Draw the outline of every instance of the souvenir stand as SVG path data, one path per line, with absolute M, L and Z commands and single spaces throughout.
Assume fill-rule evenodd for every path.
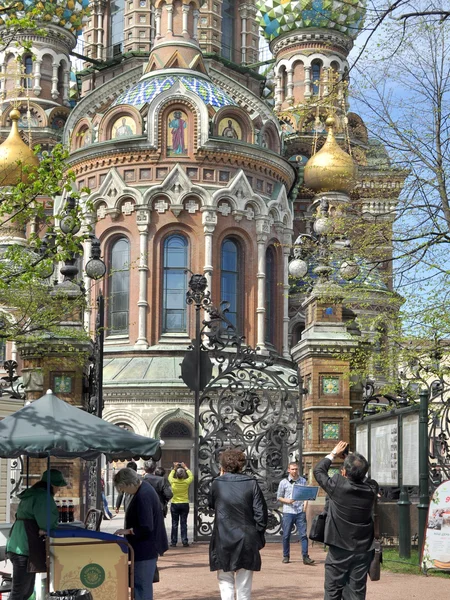
M 135 434 L 120 428 L 60 399 L 49 390 L 44 396 L 20 409 L 0 422 L 0 458 L 15 458 L 22 456 L 33 458 L 47 458 L 47 468 L 51 468 L 51 457 L 93 460 L 104 454 L 108 461 L 138 458 L 158 460 L 161 454 L 160 441 Z M 128 595 L 128 581 L 131 587 L 131 599 L 134 598 L 133 580 L 134 566 L 132 549 L 123 537 L 66 525 L 50 532 L 50 477 L 47 486 L 48 501 L 47 538 L 47 568 L 46 591 L 73 588 L 88 589 L 95 600 L 124 600 Z

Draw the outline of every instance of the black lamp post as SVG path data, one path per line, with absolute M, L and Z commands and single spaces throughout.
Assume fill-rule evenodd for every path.
M 206 290 L 207 286 L 207 278 L 201 274 L 193 274 L 188 285 L 189 289 L 186 295 L 186 301 L 188 305 L 195 305 L 195 337 L 181 364 L 182 378 L 185 383 L 194 393 L 194 458 L 193 471 L 195 479 L 194 488 L 194 541 L 198 541 L 198 487 L 197 482 L 199 475 L 199 442 L 200 394 L 212 377 L 212 364 L 207 352 L 202 350 L 201 317 L 201 310 L 211 304 L 210 292 Z

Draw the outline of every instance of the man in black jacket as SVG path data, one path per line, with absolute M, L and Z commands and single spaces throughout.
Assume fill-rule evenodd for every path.
M 170 484 L 164 477 L 156 476 L 154 473 L 157 465 L 153 459 L 144 462 L 144 472 L 145 470 L 144 480 L 151 484 L 158 495 L 163 513 L 165 518 L 167 514 L 167 507 L 169 500 L 173 497 L 173 493 Z
M 316 465 L 313 476 L 328 495 L 329 501 L 325 530 L 325 543 L 330 547 L 325 563 L 325 593 L 324 600 L 340 600 L 344 597 L 348 600 L 364 600 L 366 596 L 367 575 L 374 551 L 374 539 L 373 508 L 377 485 L 375 481 L 366 479 L 369 464 L 363 456 L 357 453 L 352 453 L 345 458 L 341 472 L 330 478 L 327 473 L 334 458 L 341 457 L 348 444 L 341 440 L 331 453 Z

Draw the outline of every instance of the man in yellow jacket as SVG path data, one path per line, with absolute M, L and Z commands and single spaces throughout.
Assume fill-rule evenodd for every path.
M 170 547 L 176 547 L 178 538 L 178 525 L 180 522 L 181 538 L 183 547 L 189 547 L 187 531 L 187 519 L 189 512 L 189 488 L 194 478 L 193 474 L 188 468 L 185 463 L 175 463 L 170 473 L 168 479 L 172 488 L 173 496 L 171 503 L 171 516 L 172 520 L 171 539 Z

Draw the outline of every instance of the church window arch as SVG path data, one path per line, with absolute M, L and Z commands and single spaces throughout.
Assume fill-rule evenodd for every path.
M 319 95 L 320 91 L 320 81 L 322 66 L 320 61 L 314 61 L 311 65 L 311 78 L 312 90 L 314 95 Z
M 186 294 L 187 290 L 188 249 L 188 241 L 185 236 L 177 233 L 169 236 L 163 241 L 163 261 L 162 308 L 163 312 L 162 319 L 163 333 L 179 333 L 186 332 L 187 328 Z
M 23 62 L 24 76 L 22 82 L 23 87 L 26 89 L 30 89 L 32 86 L 33 61 L 31 54 L 26 54 L 23 58 Z
M 228 237 L 223 240 L 221 247 L 220 262 L 220 281 L 221 285 L 220 296 L 221 300 L 227 301 L 229 304 L 228 318 L 239 331 L 242 331 L 243 319 L 243 300 L 244 296 L 243 283 L 244 280 L 242 272 L 244 261 L 242 246 L 236 238 Z
M 185 422 L 177 420 L 173 420 L 165 424 L 161 430 L 160 436 L 163 440 L 174 438 L 191 438 L 193 435 L 191 428 Z
M 273 247 L 269 246 L 266 251 L 265 264 L 266 301 L 265 324 L 265 341 L 271 344 L 275 344 L 276 318 L 276 255 Z
M 113 242 L 110 248 L 108 265 L 109 285 L 107 303 L 107 327 L 108 335 L 127 335 L 129 328 L 129 303 L 130 281 L 130 244 L 128 238 L 122 237 Z
M 223 0 L 222 5 L 222 28 L 221 56 L 233 62 L 239 63 L 239 59 L 236 54 L 237 51 L 236 46 L 236 0 Z

